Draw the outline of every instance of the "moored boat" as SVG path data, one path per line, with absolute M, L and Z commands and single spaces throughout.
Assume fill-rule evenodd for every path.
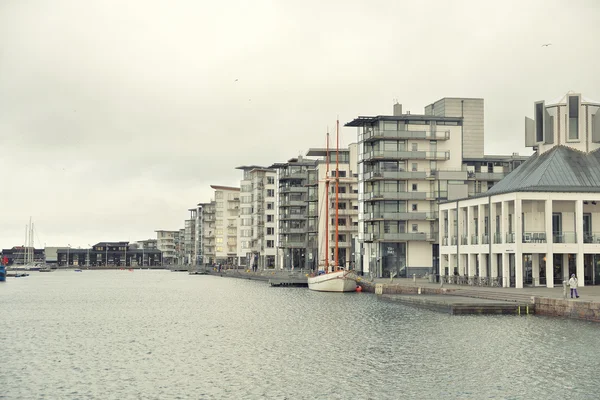
M 340 270 L 332 272 L 320 274 L 313 277 L 309 277 L 307 278 L 309 290 L 331 292 L 351 292 L 356 291 L 357 282 L 356 281 L 356 276 L 353 271 L 345 270 Z

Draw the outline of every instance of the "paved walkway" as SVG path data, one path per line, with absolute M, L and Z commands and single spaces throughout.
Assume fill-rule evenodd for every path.
M 559 299 L 563 298 L 563 290 L 562 283 L 558 286 L 551 289 L 544 287 L 525 287 L 521 289 L 511 288 L 487 287 L 474 286 L 450 284 L 444 283 L 443 287 L 447 289 L 462 289 L 472 291 L 488 291 L 498 293 L 516 294 Z M 427 279 L 417 278 L 415 283 L 412 278 L 399 278 L 395 279 L 391 282 L 389 278 L 375 278 L 372 283 L 393 284 L 397 284 L 403 286 L 412 286 L 432 288 L 440 288 L 440 283 L 430 283 Z M 585 301 L 600 302 L 600 286 L 587 286 L 578 288 L 580 299 L 572 299 L 575 301 Z M 567 297 L 570 297 L 570 291 L 567 285 Z M 369 279 L 363 277 L 364 280 L 369 281 Z

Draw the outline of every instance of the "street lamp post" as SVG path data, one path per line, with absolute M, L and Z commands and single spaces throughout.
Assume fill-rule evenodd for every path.
M 67 253 L 66 265 L 68 269 L 69 263 L 69 254 L 71 246 L 72 245 L 68 244 Z

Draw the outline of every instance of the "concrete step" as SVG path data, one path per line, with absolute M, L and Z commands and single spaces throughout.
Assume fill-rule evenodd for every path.
M 507 301 L 521 303 L 532 303 L 532 296 L 528 294 L 516 293 L 512 293 L 508 291 L 492 291 L 461 289 L 455 289 L 447 292 L 447 295 L 459 296 L 466 297 L 479 298 L 493 300 Z

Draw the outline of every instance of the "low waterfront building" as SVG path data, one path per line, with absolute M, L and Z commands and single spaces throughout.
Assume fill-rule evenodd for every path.
M 20 246 L 16 246 L 9 249 L 3 249 L 0 255 L 0 260 L 6 259 L 6 265 L 15 267 L 24 265 L 28 263 L 38 264 L 38 263 L 42 264 L 45 263 L 45 249 L 36 249 L 32 247 Z
M 160 250 L 156 249 L 147 249 L 130 246 L 128 242 L 99 242 L 91 248 L 86 249 L 66 247 L 61 248 L 57 248 L 57 265 L 64 267 L 133 267 L 140 267 L 144 266 L 151 267 L 162 266 L 162 254 Z
M 486 192 L 472 198 L 462 198 L 440 204 L 440 274 L 448 276 L 459 276 L 472 283 L 493 282 L 501 286 L 521 288 L 525 285 L 543 285 L 550 288 L 560 284 L 575 272 L 581 285 L 600 284 L 600 111 L 600 103 L 586 98 L 577 93 L 570 92 L 559 99 L 547 103 L 540 101 L 534 104 L 534 119 L 526 118 L 525 143 L 536 151 L 529 159 Z

